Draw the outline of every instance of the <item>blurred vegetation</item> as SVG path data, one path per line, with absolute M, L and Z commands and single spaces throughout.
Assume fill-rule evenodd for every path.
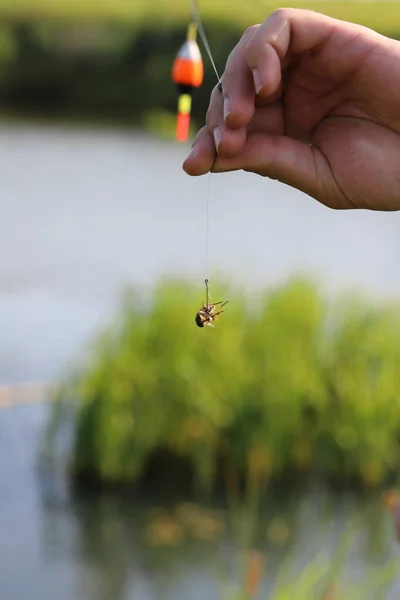
M 220 556 L 214 557 L 214 570 L 219 573 L 221 593 L 217 596 L 222 600 L 250 600 L 263 597 L 272 600 L 361 600 L 388 598 L 389 591 L 394 589 L 399 568 L 399 558 L 388 552 L 376 552 L 374 562 L 365 558 L 359 535 L 363 533 L 365 546 L 370 541 L 365 534 L 368 529 L 367 521 L 368 511 L 360 507 L 360 512 L 344 522 L 336 536 L 329 530 L 337 525 L 328 521 L 315 538 L 299 540 L 300 532 L 294 528 L 293 537 L 298 539 L 297 543 L 277 542 L 261 549 L 250 546 L 235 554 L 234 569 L 228 569 L 227 560 Z M 169 512 L 158 509 L 151 510 L 146 535 L 147 547 L 162 549 L 182 547 L 183 552 L 190 553 L 190 546 L 186 540 L 193 538 L 203 543 L 205 552 L 210 551 L 210 543 L 220 534 L 223 518 L 218 513 L 206 511 L 196 505 L 184 504 Z M 306 545 L 306 556 L 300 557 L 303 546 Z M 390 541 L 390 533 L 385 528 L 384 533 Z M 379 532 L 374 528 L 374 538 Z M 330 533 L 330 543 L 326 540 Z M 355 569 L 355 559 L 359 561 Z M 315 521 L 313 527 L 318 528 Z
M 0 18 L 5 19 L 28 19 L 33 21 L 52 20 L 91 22 L 136 23 L 147 23 L 162 19 L 163 23 L 168 26 L 172 23 L 186 22 L 190 8 L 190 0 L 173 0 L 166 5 L 165 0 L 153 0 L 149 2 L 138 0 L 134 2 L 127 0 L 100 0 L 82 3 L 78 0 L 59 0 L 55 2 L 51 0 L 0 0 Z M 197 0 L 202 15 L 209 20 L 215 19 L 238 24 L 242 28 L 259 21 L 265 15 L 282 6 L 298 7 L 318 11 L 342 19 L 361 23 L 365 25 L 385 32 L 392 31 L 399 16 L 398 9 L 395 2 L 373 0 L 366 2 L 351 0 L 347 2 L 340 0 L 294 0 L 287 4 L 273 0 L 253 0 L 249 3 L 242 0 L 235 2 L 234 12 L 230 0 Z
M 164 114 L 174 114 L 176 107 L 176 90 L 169 77 L 173 59 L 184 39 L 190 8 L 189 0 L 176 0 L 167 4 L 164 0 L 154 0 L 146 3 L 142 0 L 103 0 L 96 2 L 79 2 L 75 0 L 0 0 L 0 112 L 58 119 L 65 118 L 120 121 L 125 124 L 154 128 L 160 122 L 163 134 L 172 131 L 172 124 Z M 270 12 L 283 4 L 258 0 L 236 2 L 234 11 L 229 0 L 200 0 L 200 11 L 218 68 L 222 72 L 228 55 L 247 26 L 265 19 Z M 330 2 L 314 1 L 301 3 L 295 0 L 290 5 L 313 9 L 340 18 L 364 24 L 396 38 L 400 32 L 400 8 L 397 2 Z M 203 51 L 206 68 L 204 85 L 196 92 L 192 114 L 199 125 L 203 122 L 208 103 L 210 91 L 215 84 L 215 76 Z
M 301 506 L 287 513 L 287 519 L 266 519 L 265 510 L 258 522 L 257 538 L 262 537 L 266 522 L 268 541 L 238 548 L 233 560 L 234 566 L 229 569 L 227 557 L 215 556 L 213 562 L 214 570 L 219 573 L 221 584 L 221 600 L 250 600 L 254 598 L 267 598 L 271 600 L 366 600 L 370 598 L 387 599 L 396 582 L 399 568 L 399 559 L 389 546 L 392 536 L 387 523 L 376 523 L 376 504 L 363 501 L 359 502 L 350 518 L 342 518 L 342 523 L 329 519 L 329 509 L 325 514 L 321 523 L 315 497 L 311 496 L 306 499 L 313 506 L 303 524 L 300 519 Z M 183 503 L 167 511 L 160 508 L 149 510 L 146 537 L 147 547 L 153 549 L 182 548 L 181 554 L 190 555 L 190 539 L 202 544 L 205 553 L 215 546 L 215 540 L 220 538 L 226 524 L 223 511 L 207 510 L 192 503 Z M 243 514 L 234 516 L 235 520 L 243 518 Z M 301 505 L 297 496 L 296 503 Z
M 89 352 L 87 365 L 60 388 L 51 426 L 53 433 L 62 421 L 63 408 L 70 406 L 73 398 L 75 430 L 71 469 L 74 477 L 82 476 L 107 483 L 140 483 L 153 472 L 158 486 L 164 478 L 169 483 L 186 483 L 198 492 L 221 488 L 234 500 L 244 488 L 250 510 L 256 513 L 258 500 L 269 483 L 285 481 L 289 487 L 312 476 L 326 483 L 372 490 L 393 480 L 400 464 L 400 309 L 395 306 L 376 306 L 354 296 L 328 302 L 312 282 L 295 279 L 254 299 L 225 284 L 210 288 L 214 300 L 231 299 L 215 329 L 197 329 L 193 319 L 202 301 L 203 289 L 184 281 L 162 281 L 150 298 L 138 290 L 127 294 L 116 322 L 100 335 Z
M 222 600 L 249 600 L 253 599 L 286 600 L 386 600 L 397 597 L 399 563 L 398 546 L 394 544 L 393 520 L 384 515 L 376 500 L 352 497 L 352 501 L 330 495 L 317 493 L 301 497 L 297 494 L 287 495 L 287 502 L 266 502 L 257 524 L 257 534 L 250 544 L 242 545 L 236 537 L 232 537 L 230 524 L 240 523 L 246 530 L 247 510 L 229 515 L 220 505 L 206 506 L 186 501 L 170 502 L 159 493 L 155 505 L 137 503 L 137 494 L 132 494 L 123 500 L 119 494 L 85 494 L 85 502 L 79 502 L 76 512 L 79 535 L 76 546 L 76 563 L 84 565 L 88 558 L 98 578 L 93 598 L 102 590 L 102 597 L 123 600 L 132 577 L 132 556 L 136 556 L 134 573 L 141 572 L 155 583 L 154 597 L 161 599 L 177 597 L 185 584 L 193 598 L 201 582 L 202 588 L 208 590 L 207 597 Z

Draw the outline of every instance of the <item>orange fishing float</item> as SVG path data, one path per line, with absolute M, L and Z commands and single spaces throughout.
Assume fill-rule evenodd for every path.
M 197 36 L 197 27 L 195 23 L 190 23 L 188 28 L 186 41 L 181 47 L 174 61 L 172 71 L 172 79 L 177 86 L 179 93 L 177 117 L 176 132 L 176 139 L 181 142 L 187 141 L 189 135 L 190 125 L 190 118 L 192 102 L 192 93 L 194 88 L 200 87 L 203 81 L 204 74 L 204 70 L 202 58 L 200 50 L 196 40 Z

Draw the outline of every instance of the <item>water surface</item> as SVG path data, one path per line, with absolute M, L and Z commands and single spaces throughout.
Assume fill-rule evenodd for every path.
M 216 599 L 238 580 L 238 538 L 228 530 L 215 540 L 183 539 L 176 544 L 155 545 L 148 542 L 148 524 L 152 520 L 150 510 L 154 504 L 165 511 L 166 501 L 160 497 L 147 504 L 136 497 L 107 497 L 97 494 L 85 498 L 72 496 L 65 481 L 58 470 L 56 479 L 48 478 L 42 470 L 38 475 L 36 458 L 47 417 L 48 403 L 0 410 L 0 600 L 52 600 L 157 600 Z M 327 505 L 324 494 L 313 492 L 304 498 L 290 498 L 290 505 L 298 505 L 297 515 L 291 516 L 291 509 L 264 501 L 256 546 L 267 556 L 267 569 L 259 597 L 266 599 L 286 552 L 290 549 L 295 571 L 303 567 L 320 552 L 330 564 L 335 545 L 357 516 L 357 507 L 352 498 L 345 495 Z M 385 519 L 379 507 L 372 505 L 365 514 L 360 525 L 351 533 L 352 545 L 344 569 L 344 577 L 362 582 L 381 571 L 393 558 L 398 574 L 400 570 L 398 548 L 390 520 Z M 278 542 L 277 530 L 271 538 L 270 523 L 277 518 L 284 519 L 296 530 L 292 541 Z M 385 600 L 395 600 L 399 597 L 400 586 L 395 577 Z M 354 595 L 351 600 L 370 600 L 368 595 Z M 375 578 L 367 589 L 373 591 L 378 582 Z

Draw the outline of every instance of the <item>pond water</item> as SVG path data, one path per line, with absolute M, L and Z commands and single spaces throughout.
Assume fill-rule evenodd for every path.
M 161 498 L 146 502 L 135 497 L 114 497 L 95 494 L 85 498 L 73 496 L 60 472 L 50 478 L 37 468 L 37 455 L 50 404 L 45 403 L 1 410 L 0 418 L 0 600 L 51 600 L 168 600 L 234 598 L 224 595 L 233 583 L 238 583 L 238 538 L 228 530 L 213 538 L 205 536 L 204 517 L 195 517 L 200 529 L 195 535 L 179 537 L 179 528 L 176 518 L 161 532 L 149 535 L 149 523 L 154 528 L 160 521 L 160 511 L 171 511 L 168 503 Z M 394 600 L 400 596 L 400 560 L 392 524 L 376 503 L 363 507 L 364 514 L 358 524 L 354 522 L 359 510 L 352 498 L 345 496 L 336 499 L 329 508 L 323 493 L 312 491 L 304 498 L 291 498 L 288 506 L 264 504 L 258 530 L 258 548 L 266 557 L 266 571 L 258 598 L 267 598 L 285 555 L 293 557 L 294 573 L 321 554 L 323 571 L 333 565 L 334 546 L 345 532 L 350 533 L 351 546 L 346 556 L 343 578 L 351 578 L 368 585 L 367 589 L 338 596 L 341 600 L 366 600 L 377 597 Z M 393 560 L 395 573 L 391 575 L 391 592 L 384 590 L 385 568 Z M 225 512 L 213 510 L 215 522 L 225 523 Z M 175 534 L 171 536 L 171 524 L 175 526 Z M 374 596 L 380 590 L 386 595 Z M 150 508 L 156 504 L 159 512 Z
M 160 277 L 174 274 L 186 276 L 199 283 L 199 294 L 203 293 L 203 278 L 217 272 L 252 289 L 269 285 L 296 273 L 310 274 L 329 290 L 360 288 L 374 295 L 399 296 L 400 214 L 359 211 L 338 212 L 327 209 L 305 195 L 279 183 L 244 173 L 238 173 L 189 178 L 180 167 L 188 147 L 131 132 L 24 124 L 0 125 L 0 185 L 1 201 L 0 238 L 0 383 L 53 379 L 63 373 L 90 337 L 115 311 L 120 293 L 128 285 L 152 286 Z M 205 204 L 208 183 L 210 183 L 210 260 L 206 271 Z

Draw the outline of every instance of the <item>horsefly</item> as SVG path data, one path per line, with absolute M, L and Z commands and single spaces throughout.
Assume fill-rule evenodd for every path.
M 221 309 L 230 301 L 211 303 L 209 301 L 210 297 L 209 293 L 208 284 L 209 283 L 208 279 L 205 279 L 206 293 L 206 302 L 197 313 L 195 319 L 196 324 L 200 327 L 206 327 L 204 326 L 214 327 L 214 322 L 216 322 L 224 311 Z M 215 311 L 218 306 L 218 312 Z

